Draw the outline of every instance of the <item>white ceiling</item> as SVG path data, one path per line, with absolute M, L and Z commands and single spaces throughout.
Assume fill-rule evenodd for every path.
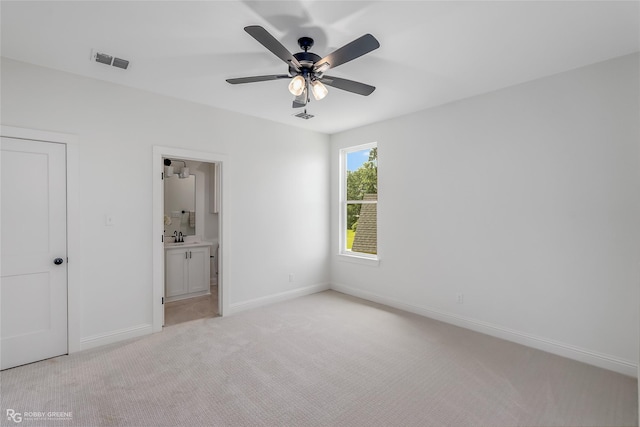
M 117 2 L 1 1 L 1 54 L 5 57 L 125 85 L 326 133 L 333 133 L 483 93 L 640 50 L 639 33 L 640 2 L 634 1 L 493 2 L 423 1 L 296 1 L 143 1 Z M 242 30 L 246 25 L 261 25 L 293 53 L 298 52 L 297 38 L 311 35 L 316 41 L 311 51 L 323 56 L 366 33 L 372 33 L 382 46 L 369 54 L 331 70 L 329 74 L 366 83 L 378 87 L 368 98 L 329 87 L 329 94 L 323 101 L 311 101 L 307 111 L 317 117 L 305 121 L 294 116 L 286 80 L 236 85 L 225 83 L 225 78 L 287 73 L 287 66 Z M 89 61 L 92 48 L 132 61 L 128 71 Z

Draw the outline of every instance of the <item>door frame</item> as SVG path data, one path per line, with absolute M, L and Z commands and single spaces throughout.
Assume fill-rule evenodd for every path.
M 228 155 L 172 147 L 154 146 L 152 158 L 152 217 L 153 267 L 152 318 L 153 332 L 160 332 L 162 328 L 163 311 L 164 307 L 162 301 L 164 286 L 164 244 L 163 240 L 164 230 L 163 216 L 164 212 L 164 197 L 162 176 L 163 170 L 163 157 L 174 157 L 187 160 L 216 163 L 219 170 L 217 177 L 220 181 L 220 205 L 218 215 L 219 246 L 218 257 L 218 269 L 219 315 L 223 316 L 229 312 L 229 254 L 228 223 L 225 217 L 228 207 L 228 193 L 229 159 Z
M 69 354 L 74 353 L 81 350 L 81 335 L 82 327 L 81 304 L 81 289 L 80 282 L 82 275 L 82 246 L 80 228 L 81 218 L 79 208 L 79 159 L 78 140 L 77 135 L 0 125 L 0 136 L 10 138 L 52 143 L 65 144 L 66 172 L 66 198 L 67 220 L 67 350 Z

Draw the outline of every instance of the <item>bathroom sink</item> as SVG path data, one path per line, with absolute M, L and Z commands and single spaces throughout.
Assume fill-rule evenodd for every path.
M 199 246 L 209 246 L 213 244 L 209 242 L 195 241 L 190 241 L 188 242 L 165 242 L 164 244 L 165 248 L 177 247 L 188 246 L 186 247 Z
M 171 246 L 169 247 L 178 246 L 183 246 L 187 244 L 190 244 L 191 242 L 188 243 L 184 242 L 165 242 L 165 246 Z

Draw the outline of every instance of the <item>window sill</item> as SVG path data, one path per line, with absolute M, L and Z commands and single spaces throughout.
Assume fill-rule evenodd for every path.
M 376 267 L 379 266 L 380 261 L 377 256 L 370 256 L 360 255 L 348 253 L 338 253 L 338 261 L 370 266 Z

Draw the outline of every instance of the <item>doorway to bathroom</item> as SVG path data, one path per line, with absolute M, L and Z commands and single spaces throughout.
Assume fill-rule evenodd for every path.
M 164 326 L 169 326 L 188 321 L 219 316 L 218 284 L 218 237 L 219 193 L 217 171 L 218 163 L 213 163 L 180 159 L 175 157 L 163 157 L 164 210 L 163 212 L 165 263 Z
M 153 331 L 161 331 L 162 327 L 197 319 L 224 315 L 227 304 L 226 295 L 229 286 L 225 281 L 225 230 L 224 213 L 226 194 L 224 177 L 229 163 L 225 155 L 166 147 L 154 147 L 153 158 L 153 239 L 154 243 L 153 258 Z

